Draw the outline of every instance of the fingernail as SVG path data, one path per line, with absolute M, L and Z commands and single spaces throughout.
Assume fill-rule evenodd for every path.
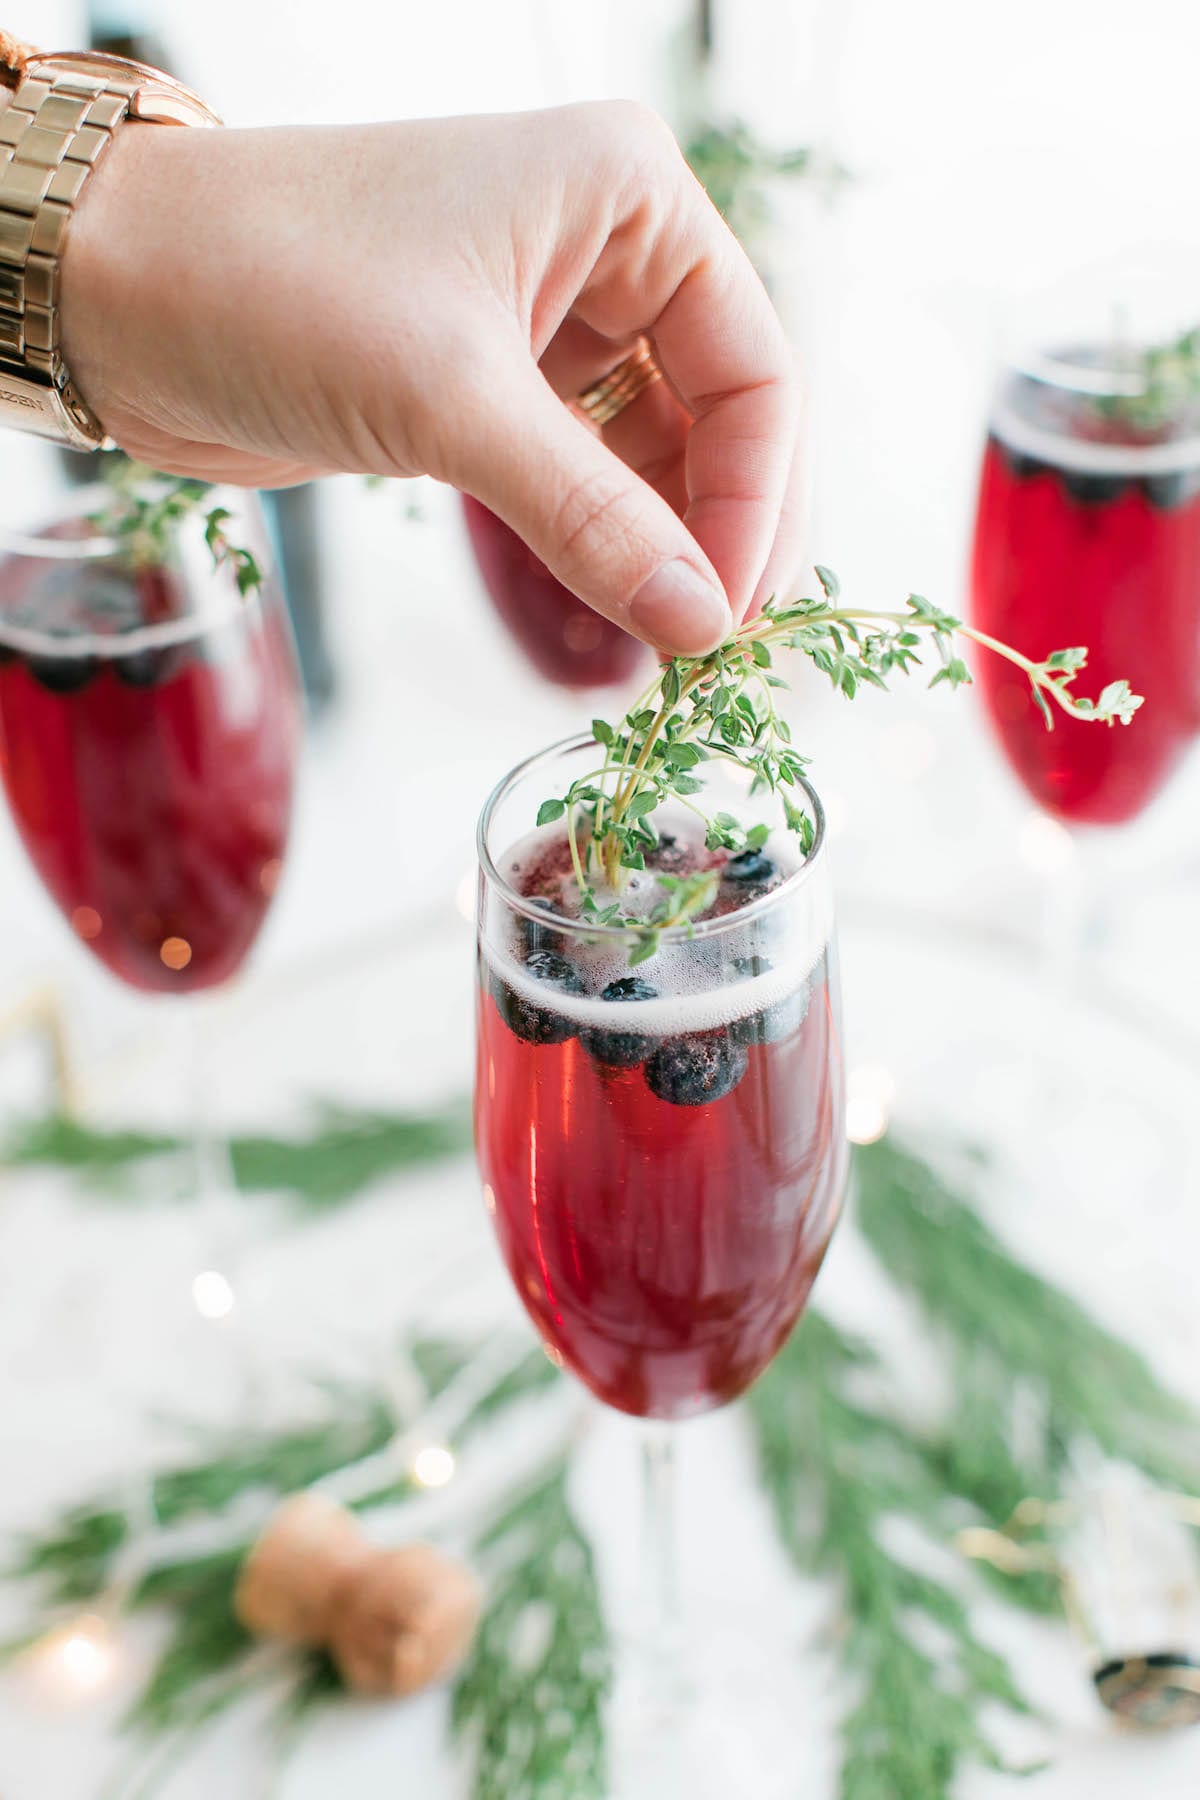
M 711 649 L 732 631 L 732 615 L 726 598 L 711 580 L 682 558 L 666 562 L 640 588 L 630 602 L 630 620 L 635 629 L 657 648 L 672 654 L 698 655 Z

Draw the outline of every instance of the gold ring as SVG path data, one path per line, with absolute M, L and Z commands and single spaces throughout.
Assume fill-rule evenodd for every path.
M 643 338 L 632 352 L 605 375 L 581 392 L 576 398 L 574 404 L 592 424 L 601 427 L 611 422 L 642 392 L 662 377 L 663 372 L 648 341 Z

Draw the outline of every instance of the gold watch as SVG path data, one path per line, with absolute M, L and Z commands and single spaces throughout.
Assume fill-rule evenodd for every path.
M 58 311 L 60 264 L 73 209 L 91 172 L 125 121 L 211 127 L 222 122 L 195 94 L 159 70 L 119 57 L 84 51 L 31 56 L 8 107 L 0 116 L 0 422 L 85 450 L 109 446 L 103 427 L 72 383 L 61 353 Z

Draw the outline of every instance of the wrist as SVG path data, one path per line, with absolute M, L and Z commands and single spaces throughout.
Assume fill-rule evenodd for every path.
M 129 123 L 120 132 L 87 183 L 74 211 L 60 263 L 59 316 L 63 358 L 81 394 L 111 434 L 113 428 L 110 412 L 126 378 L 120 368 L 119 344 L 121 323 L 134 324 L 128 313 L 136 297 L 136 280 L 130 292 L 126 284 L 131 273 L 149 279 L 150 272 L 130 265 L 139 264 L 128 204 L 139 166 L 163 128 Z

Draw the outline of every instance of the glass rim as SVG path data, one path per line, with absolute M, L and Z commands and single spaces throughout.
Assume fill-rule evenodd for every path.
M 477 858 L 481 875 L 513 911 L 537 924 L 591 938 L 629 940 L 628 927 L 596 923 L 551 912 L 516 891 L 500 872 L 488 843 L 488 832 L 497 807 L 522 779 L 542 765 L 571 752 L 599 745 L 591 733 L 583 732 L 554 743 L 520 761 L 503 776 L 490 793 L 480 813 L 476 831 Z M 814 826 L 814 842 L 802 863 L 775 888 L 746 905 L 719 917 L 661 928 L 660 942 L 670 943 L 716 937 L 766 915 L 786 898 L 792 898 L 824 861 L 827 838 L 826 815 L 818 793 L 807 779 L 799 776 L 796 784 L 807 797 Z
M 67 659 L 87 657 L 112 659 L 187 644 L 224 625 L 261 602 L 261 591 L 242 596 L 233 588 L 221 609 L 138 626 L 122 633 L 101 633 L 80 628 L 54 632 L 7 620 L 0 610 L 0 646 L 43 659 Z M 120 540 L 99 533 L 75 538 L 57 538 L 0 527 L 0 556 L 66 565 L 100 563 L 119 554 Z M 72 489 L 71 500 L 78 506 L 80 519 L 87 523 L 86 512 L 110 491 L 101 482 L 91 482 Z M 63 507 L 49 521 L 74 516 L 74 510 Z
M 1105 398 L 1137 398 L 1147 393 L 1147 382 L 1137 369 L 1122 365 L 1119 357 L 1113 356 L 1102 362 L 1085 363 L 1074 360 L 1068 351 L 1027 344 L 1010 349 L 1004 360 L 1009 373 L 1024 376 L 1043 385 L 1086 397 Z

